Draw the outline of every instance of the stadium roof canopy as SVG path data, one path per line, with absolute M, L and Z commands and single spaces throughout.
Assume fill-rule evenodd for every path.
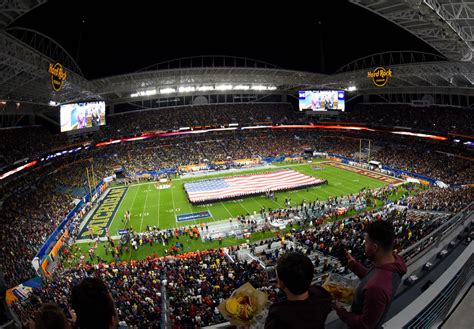
M 39 104 L 47 104 L 54 98 L 61 102 L 77 99 L 86 99 L 92 96 L 90 83 L 83 78 L 79 68 L 65 50 L 53 40 L 46 36 L 34 31 L 25 29 L 16 29 L 8 30 L 7 26 L 23 15 L 46 2 L 48 0 L 6 0 L 0 2 L 0 99 Z M 54 63 L 57 61 L 62 63 L 71 70 L 69 76 L 60 94 L 54 96 L 50 82 L 50 78 L 47 72 L 50 63 Z
M 113 103 L 160 96 L 167 97 L 177 95 L 181 96 L 202 94 L 229 93 L 282 93 L 290 91 L 307 89 L 312 85 L 319 84 L 326 75 L 316 73 L 286 70 L 270 64 L 246 58 L 223 56 L 200 56 L 183 58 L 157 64 L 135 73 L 108 77 L 92 81 L 97 88 L 97 94 Z
M 93 99 L 97 97 L 94 91 L 94 85 L 83 77 L 78 66 L 69 54 L 53 40 L 46 36 L 32 30 L 18 29 L 8 29 L 0 31 L 0 99 L 47 105 L 51 100 L 60 103 L 81 100 Z M 62 63 L 67 69 L 68 77 L 59 93 L 53 92 L 51 85 L 51 77 L 48 72 L 49 64 Z
M 327 88 L 336 89 L 346 89 L 352 86 L 356 88 L 355 94 L 423 93 L 474 96 L 474 64 L 472 60 L 471 11 L 472 4 L 464 1 L 454 2 L 427 0 L 351 0 L 355 3 L 390 20 L 421 38 L 439 51 L 442 55 L 437 55 L 415 52 L 387 52 L 358 59 L 344 66 L 332 75 L 289 70 L 252 59 L 224 56 L 207 56 L 183 58 L 157 64 L 137 72 L 91 80 L 85 79 L 78 65 L 67 51 L 50 38 L 32 30 L 21 28 L 6 28 L 9 24 L 26 12 L 42 4 L 45 0 L 24 0 L 10 1 L 0 1 L 0 100 L 28 103 L 42 107 L 47 106 L 51 101 L 61 104 L 78 101 L 104 100 L 111 104 L 165 97 L 224 93 L 249 94 L 293 93 L 298 90 Z M 60 62 L 67 69 L 68 77 L 59 93 L 51 89 L 51 78 L 48 72 L 49 64 Z M 388 67 L 394 72 L 388 84 L 382 88 L 375 86 L 367 76 L 367 72 L 377 67 Z
M 355 86 L 357 94 L 394 94 L 398 93 L 413 94 L 436 94 L 474 96 L 474 64 L 470 62 L 456 61 L 449 61 L 439 55 L 407 51 L 402 52 L 389 52 L 377 54 L 358 59 L 342 67 L 334 74 L 326 77 L 318 87 L 323 88 L 346 89 L 351 86 Z M 378 67 L 389 68 L 392 72 L 392 76 L 384 87 L 379 87 L 374 84 L 372 79 L 368 77 L 368 72 Z
M 4 29 L 13 22 L 23 15 L 27 13 L 37 7 L 47 2 L 47 0 L 3 0 L 0 4 L 0 30 Z
M 459 61 L 472 61 L 474 48 L 474 2 L 467 0 L 351 0 L 349 1 L 379 15 L 405 29 L 424 41 L 450 60 Z M 388 41 L 391 36 L 387 36 Z

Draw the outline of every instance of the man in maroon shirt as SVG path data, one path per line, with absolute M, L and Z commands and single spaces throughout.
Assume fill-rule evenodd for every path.
M 304 329 L 308 328 L 320 329 L 324 328 L 326 319 L 331 310 L 331 295 L 320 286 L 310 286 L 314 275 L 314 267 L 310 259 L 303 254 L 295 252 L 289 252 L 281 256 L 278 260 L 277 267 L 278 287 L 286 293 L 287 300 L 273 303 L 270 307 L 268 315 L 265 324 L 265 329 L 289 329 L 293 328 Z
M 348 268 L 362 280 L 355 292 L 350 312 L 336 303 L 333 306 L 341 320 L 345 322 L 351 329 L 358 329 L 379 328 L 383 323 L 398 286 L 407 270 L 406 264 L 402 258 L 393 252 L 393 245 L 395 234 L 392 225 L 385 221 L 375 221 L 368 225 L 365 236 L 365 252 L 368 258 L 373 260 L 374 266 L 368 269 L 357 261 L 346 251 L 348 263 Z

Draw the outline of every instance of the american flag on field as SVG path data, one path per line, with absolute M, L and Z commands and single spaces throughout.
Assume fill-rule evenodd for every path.
M 183 184 L 185 189 L 191 202 L 201 202 L 226 199 L 241 196 L 256 194 L 272 191 L 285 190 L 314 185 L 323 184 L 324 180 L 305 175 L 290 169 L 283 169 L 267 173 L 246 175 L 226 178 L 187 183 Z

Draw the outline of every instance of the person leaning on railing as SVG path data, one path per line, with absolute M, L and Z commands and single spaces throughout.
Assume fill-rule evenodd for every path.
M 396 291 L 407 268 L 403 258 L 393 252 L 393 244 L 395 237 L 394 229 L 391 223 L 381 220 L 370 223 L 367 228 L 365 235 L 365 252 L 368 258 L 372 259 L 374 266 L 368 269 L 353 258 L 351 254 L 346 251 L 346 255 L 348 263 L 348 268 L 362 280 L 354 293 L 354 297 L 350 313 L 336 301 L 333 306 L 341 320 L 347 324 L 351 329 L 357 329 L 380 328 L 388 311 Z

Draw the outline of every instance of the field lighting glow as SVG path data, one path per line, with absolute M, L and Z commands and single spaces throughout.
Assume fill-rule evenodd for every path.
M 163 88 L 165 89 L 160 89 L 160 94 L 166 94 L 175 93 L 176 91 L 176 89 L 172 88 Z
M 233 86 L 232 85 L 228 85 L 228 84 L 226 85 L 216 85 L 215 90 L 225 91 L 226 90 L 232 90 Z
M 182 86 L 168 87 L 159 89 L 159 94 L 184 93 L 200 92 L 213 91 L 223 91 L 234 90 L 238 91 L 240 90 L 245 91 L 252 90 L 257 91 L 276 90 L 278 87 L 270 85 L 269 86 L 263 85 L 250 85 L 240 84 L 236 85 L 230 84 L 220 84 L 218 85 L 189 86 Z M 158 93 L 157 89 L 152 89 L 148 90 L 143 90 L 130 94 L 130 97 L 134 98 L 137 97 L 144 97 L 154 95 Z

